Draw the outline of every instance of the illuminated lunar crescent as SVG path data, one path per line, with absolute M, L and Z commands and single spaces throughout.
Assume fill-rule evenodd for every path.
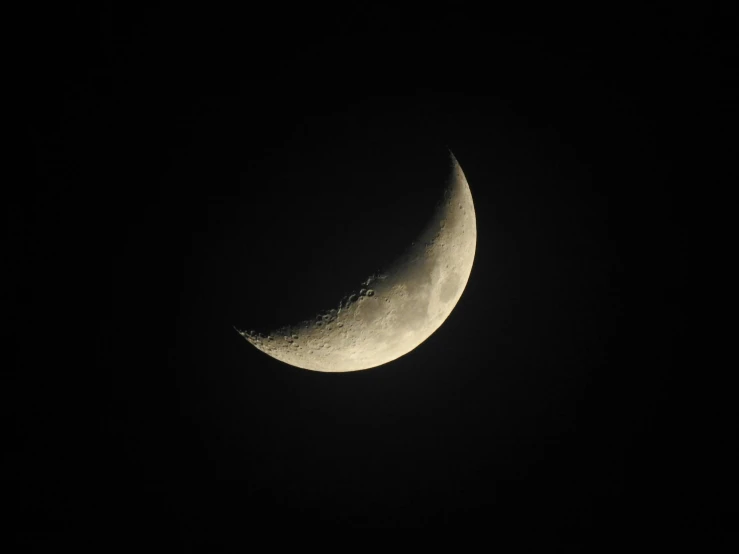
M 357 291 L 343 298 L 337 307 L 320 313 L 312 320 L 282 327 L 267 335 L 239 331 L 242 336 L 259 350 L 281 361 L 304 369 L 326 372 L 346 372 L 372 368 L 392 361 L 415 349 L 442 325 L 460 299 L 472 269 L 476 246 L 476 220 L 472 196 L 465 176 L 455 157 L 450 153 L 450 170 L 442 199 L 436 206 L 435 212 L 420 236 L 403 255 L 385 270 L 368 278 Z

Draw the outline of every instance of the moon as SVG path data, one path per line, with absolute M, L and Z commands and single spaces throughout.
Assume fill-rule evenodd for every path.
M 271 357 L 297 367 L 320 372 L 348 372 L 372 368 L 392 361 L 414 350 L 441 326 L 459 301 L 470 276 L 476 249 L 476 218 L 471 192 L 465 176 L 456 158 L 449 152 L 449 171 L 442 197 L 437 203 L 432 216 L 421 234 L 402 255 L 384 270 L 371 275 L 352 292 L 341 299 L 336 307 L 318 313 L 314 319 L 281 327 L 267 334 L 237 330 L 250 344 Z

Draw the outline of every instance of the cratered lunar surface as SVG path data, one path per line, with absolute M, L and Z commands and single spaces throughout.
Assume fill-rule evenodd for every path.
M 268 334 L 238 331 L 246 340 L 263 352 L 288 364 L 310 370 L 326 372 L 346 372 L 372 368 L 399 358 L 416 348 L 442 325 L 461 297 L 472 268 L 476 245 L 476 221 L 472 196 L 465 176 L 455 157 L 450 153 L 450 170 L 442 199 L 438 202 L 432 217 L 418 239 L 388 268 L 367 278 L 354 292 L 343 297 L 336 308 L 321 312 L 312 320 L 284 326 Z

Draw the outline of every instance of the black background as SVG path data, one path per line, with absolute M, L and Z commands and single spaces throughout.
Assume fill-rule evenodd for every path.
M 9 475 L 20 484 L 18 537 L 25 543 L 158 534 L 176 546 L 229 543 L 230 537 L 265 529 L 395 527 L 475 529 L 493 533 L 514 529 L 532 537 L 560 528 L 594 528 L 617 535 L 641 528 L 722 526 L 725 520 L 686 500 L 701 486 L 686 475 L 689 443 L 699 435 L 673 391 L 681 369 L 689 278 L 683 269 L 695 224 L 684 212 L 709 156 L 723 153 L 706 140 L 728 134 L 727 116 L 735 111 L 731 12 L 538 12 L 393 9 L 364 5 L 340 10 L 279 7 L 223 11 L 202 7 L 135 11 L 116 6 L 32 14 L 19 46 L 22 179 L 9 187 L 9 301 L 16 364 L 9 395 L 18 438 L 6 456 Z M 284 324 L 328 307 L 412 240 L 427 218 L 443 181 L 447 146 L 455 153 L 470 183 L 477 215 L 478 241 L 474 267 L 461 301 L 442 327 L 408 356 L 369 371 L 337 375 L 308 372 L 275 361 L 248 345 L 233 329 Z

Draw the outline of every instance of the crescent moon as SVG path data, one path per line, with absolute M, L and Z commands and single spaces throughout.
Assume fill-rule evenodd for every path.
M 454 155 L 450 152 L 450 168 L 442 198 L 437 204 L 432 217 L 417 240 L 387 270 L 371 275 L 352 293 L 342 298 L 337 307 L 321 312 L 312 320 L 279 328 L 268 334 L 237 330 L 250 344 L 271 357 L 291 365 L 309 370 L 325 372 L 347 372 L 367 369 L 391 362 L 415 349 L 440 327 L 457 304 L 469 279 L 476 249 L 476 218 L 471 192 L 465 176 Z

